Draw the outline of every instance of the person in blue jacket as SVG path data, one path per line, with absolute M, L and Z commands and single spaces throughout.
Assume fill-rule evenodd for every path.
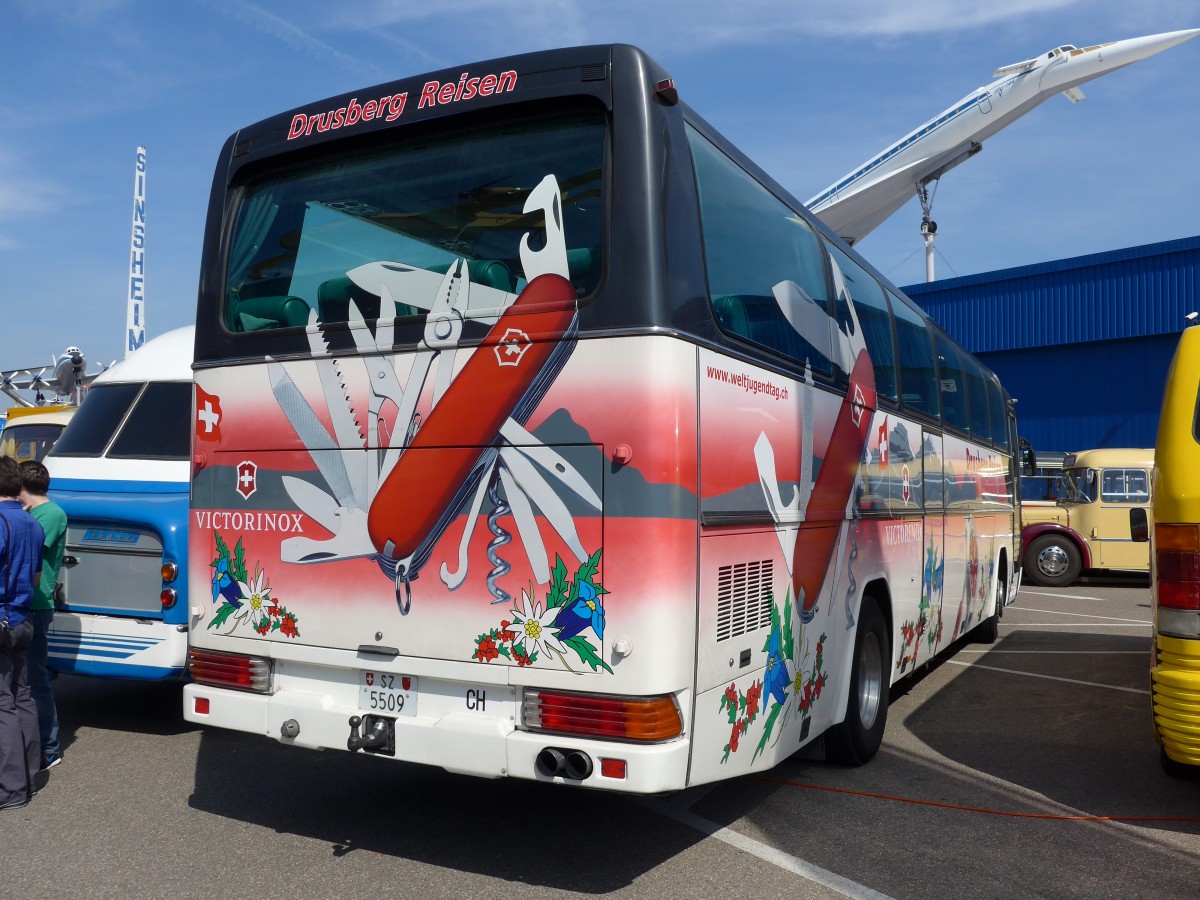
M 44 534 L 41 527 L 25 509 L 19 499 L 22 483 L 20 468 L 15 459 L 3 455 L 0 459 L 0 810 L 17 809 L 26 806 L 35 791 L 34 778 L 42 765 L 37 710 L 28 683 L 26 655 L 35 630 L 30 612 L 33 595 L 40 578 Z

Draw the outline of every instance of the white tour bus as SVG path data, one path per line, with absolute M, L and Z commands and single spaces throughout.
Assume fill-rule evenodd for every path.
M 995 377 L 680 100 L 671 76 L 636 48 L 617 45 L 551 51 L 462 66 L 313 103 L 236 132 L 221 151 L 209 207 L 197 314 L 191 539 L 191 683 L 184 688 L 186 719 L 313 748 L 342 748 L 489 777 L 509 776 L 638 793 L 661 792 L 769 768 L 821 734 L 830 758 L 863 764 L 881 744 L 890 687 L 969 632 L 994 641 L 1002 609 L 1016 591 L 1015 426 L 1011 402 Z

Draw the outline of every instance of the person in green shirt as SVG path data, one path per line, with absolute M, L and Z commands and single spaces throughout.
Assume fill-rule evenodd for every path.
M 54 616 L 56 591 L 66 542 L 67 518 L 62 509 L 47 497 L 50 481 L 48 470 L 41 462 L 30 460 L 21 463 L 22 489 L 19 499 L 44 531 L 43 560 L 40 579 L 34 591 L 31 616 L 35 624 L 34 636 L 28 651 L 28 673 L 30 688 L 37 708 L 41 747 L 42 770 L 56 766 L 62 761 L 57 710 L 51 685 L 48 664 L 48 632 Z

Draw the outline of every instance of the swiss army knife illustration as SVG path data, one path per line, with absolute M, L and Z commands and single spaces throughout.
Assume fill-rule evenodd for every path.
M 828 313 L 792 281 L 781 282 L 772 289 L 778 304 L 793 327 L 815 347 L 827 346 L 831 329 L 835 337 L 834 359 L 850 379 L 815 481 L 812 476 L 814 453 L 814 389 L 809 368 L 803 385 L 801 479 L 786 503 L 780 493 L 774 449 L 764 431 L 753 447 L 761 484 L 787 566 L 801 622 L 811 621 L 826 578 L 835 558 L 840 558 L 847 539 L 854 540 L 845 523 L 855 517 L 854 493 L 876 403 L 874 371 L 853 300 L 835 261 L 831 261 L 837 298 L 849 311 L 848 321 L 832 328 Z M 799 528 L 808 522 L 802 552 L 797 552 Z M 848 623 L 855 621 L 848 604 Z
M 333 357 L 314 311 L 307 330 L 333 432 L 327 429 L 280 361 L 268 363 L 272 393 L 308 452 L 326 487 L 292 476 L 283 476 L 284 488 L 296 506 L 333 535 L 324 541 L 298 536 L 282 541 L 281 558 L 288 563 L 309 564 L 371 557 L 395 584 L 399 610 L 409 612 L 411 588 L 445 530 L 467 508 L 466 523 L 453 567 L 443 561 L 438 576 L 451 591 L 467 580 L 469 545 L 486 496 L 491 500 L 488 589 L 495 603 L 511 599 L 497 581 L 512 568 L 496 552 L 512 539 L 498 521 L 511 514 L 535 578 L 544 585 L 551 578 L 548 556 L 537 520 L 537 510 L 581 563 L 588 558 L 561 490 L 569 491 L 598 512 L 602 500 L 578 470 L 525 429 L 524 422 L 573 349 L 577 326 L 576 296 L 569 279 L 559 186 L 551 174 L 529 193 L 523 212 L 543 211 L 545 244 L 535 251 L 526 232 L 520 242 L 520 257 L 527 284 L 517 295 L 471 283 L 468 260 L 456 258 L 443 275 L 395 262 L 372 262 L 346 273 L 352 282 L 381 299 L 381 310 L 392 309 L 396 300 L 428 311 L 424 332 L 403 385 L 393 350 L 395 318 L 380 316 L 372 338 L 360 309 L 351 300 L 349 318 L 356 354 Z M 361 365 L 370 384 L 367 414 L 363 419 L 349 398 L 347 369 Z M 459 347 L 466 320 L 490 326 L 482 341 L 471 350 Z M 423 416 L 418 408 L 424 394 L 433 404 Z

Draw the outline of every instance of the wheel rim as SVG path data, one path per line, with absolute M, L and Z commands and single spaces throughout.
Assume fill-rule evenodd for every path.
M 882 655 L 877 635 L 873 631 L 866 634 L 861 648 L 858 663 L 859 672 L 858 695 L 858 708 L 860 720 L 863 728 L 868 730 L 872 727 L 879 712 L 883 678 Z
M 1067 571 L 1069 564 L 1069 558 L 1064 548 L 1056 544 L 1052 544 L 1040 551 L 1037 557 L 1037 567 L 1042 574 L 1051 577 L 1058 577 Z

